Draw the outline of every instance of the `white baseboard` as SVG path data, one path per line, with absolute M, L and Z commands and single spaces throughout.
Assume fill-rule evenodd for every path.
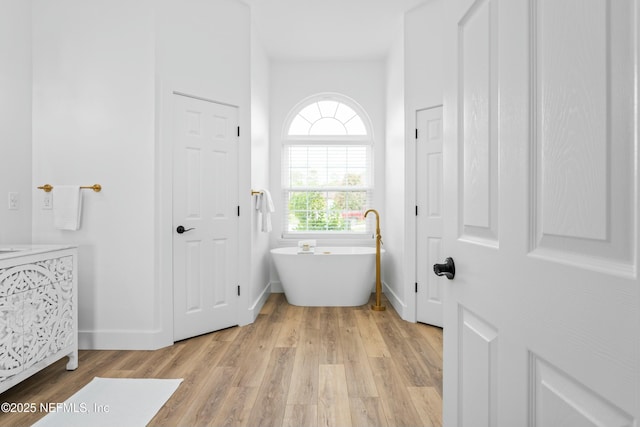
M 88 350 L 156 350 L 173 344 L 172 340 L 167 341 L 166 333 L 160 330 L 152 331 L 102 330 L 104 331 L 78 331 L 78 339 L 79 349 Z
M 397 295 L 393 290 L 387 283 L 383 281 L 382 286 L 383 284 L 383 292 L 386 296 L 389 301 L 401 318 L 406 320 L 405 318 L 407 306 Z
M 173 344 L 171 337 L 168 337 L 166 331 L 159 330 L 151 331 L 106 330 L 99 331 L 78 331 L 78 341 L 79 349 L 86 350 L 156 350 Z M 263 306 L 271 293 L 271 283 L 268 283 L 257 298 L 245 313 L 239 320 L 240 325 L 246 325 L 254 322 Z
M 271 292 L 272 286 L 269 282 L 264 288 L 254 303 L 249 307 L 248 312 L 248 318 L 246 323 L 240 324 L 243 326 L 254 322 L 272 291 Z

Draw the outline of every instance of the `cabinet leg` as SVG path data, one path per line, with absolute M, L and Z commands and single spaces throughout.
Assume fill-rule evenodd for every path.
M 67 355 L 69 359 L 67 364 L 66 367 L 67 370 L 75 370 L 78 366 L 78 351 L 76 350 L 71 353 Z

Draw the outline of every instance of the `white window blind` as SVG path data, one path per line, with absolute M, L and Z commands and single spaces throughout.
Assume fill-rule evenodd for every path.
M 283 235 L 293 237 L 303 235 L 331 235 L 354 236 L 371 234 L 363 217 L 364 212 L 372 205 L 373 193 L 373 166 L 372 143 L 363 120 L 352 108 L 341 102 L 324 99 L 305 105 L 291 121 L 288 133 L 283 143 L 282 178 L 283 198 L 284 202 Z

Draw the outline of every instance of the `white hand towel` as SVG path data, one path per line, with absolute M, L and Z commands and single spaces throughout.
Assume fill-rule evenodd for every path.
M 54 225 L 57 229 L 66 230 L 79 230 L 80 226 L 82 202 L 81 195 L 81 190 L 79 185 L 56 185 L 53 189 L 53 205 Z
M 271 217 L 271 213 L 275 211 L 274 205 L 269 191 L 265 189 L 262 189 L 260 194 L 256 202 L 256 208 L 261 214 L 261 231 L 266 232 L 272 231 Z

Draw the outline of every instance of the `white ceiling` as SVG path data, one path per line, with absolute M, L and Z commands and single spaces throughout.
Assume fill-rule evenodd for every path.
M 384 58 L 394 40 L 401 35 L 401 25 L 404 13 L 427 0 L 243 0 L 251 6 L 254 29 L 271 58 L 293 60 L 336 60 L 377 59 Z

